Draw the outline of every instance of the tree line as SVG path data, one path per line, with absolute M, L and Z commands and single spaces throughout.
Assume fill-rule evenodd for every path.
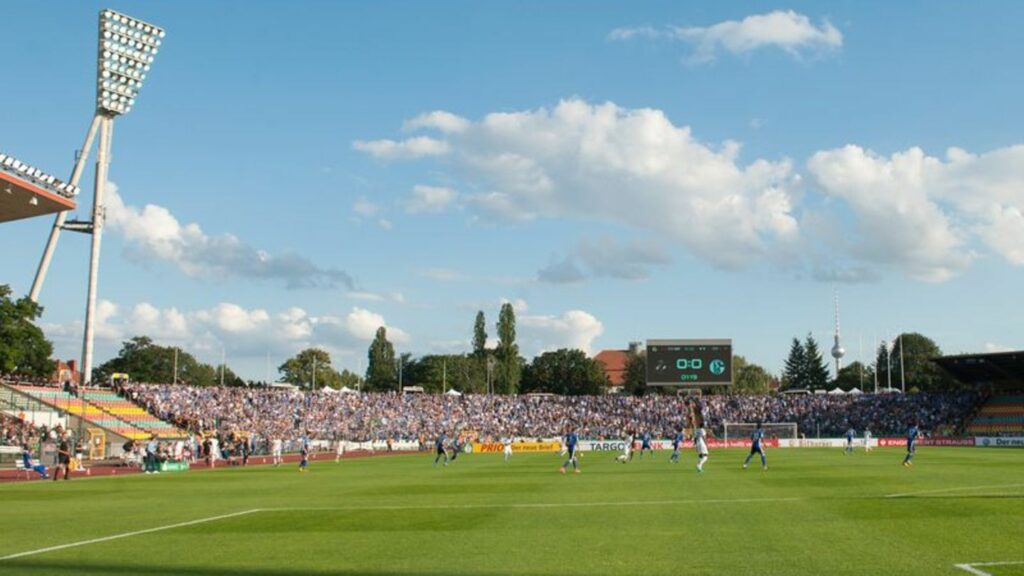
M 321 348 L 307 348 L 278 366 L 279 381 L 306 387 L 348 388 L 372 391 L 399 391 L 404 386 L 420 386 L 428 393 L 454 389 L 461 392 L 505 394 L 537 392 L 560 394 L 600 394 L 610 386 L 604 367 L 581 350 L 564 348 L 541 353 L 529 361 L 521 356 L 517 342 L 515 310 L 510 303 L 503 303 L 494 326 L 498 341 L 489 347 L 485 311 L 476 312 L 468 353 L 430 354 L 414 358 L 410 353 L 397 354 L 385 327 L 379 327 L 367 351 L 367 367 L 364 374 L 334 368 L 330 354 Z M 943 355 L 934 340 L 912 331 L 894 338 L 889 346 L 880 345 L 872 366 L 855 361 L 844 366 L 834 378 L 820 346 L 810 333 L 803 339 L 793 338 L 780 379 L 738 354 L 733 360 L 734 385 L 706 391 L 763 394 L 780 388 L 815 390 L 830 388 L 874 390 L 876 375 L 879 389 L 891 386 L 912 391 L 948 391 L 963 387 L 930 359 Z M 201 363 L 190 353 L 178 347 L 159 345 L 146 336 L 137 336 L 123 342 L 119 354 L 93 369 L 92 382 L 104 382 L 116 373 L 128 373 L 134 382 L 174 382 L 199 386 L 218 385 L 265 385 L 269 383 L 242 380 L 229 366 Z M 36 323 L 44 308 L 27 298 L 13 299 L 8 285 L 0 285 L 0 374 L 46 379 L 54 372 L 53 347 Z M 630 350 L 626 360 L 624 392 L 637 395 L 651 392 L 646 385 L 646 359 L 642 350 Z

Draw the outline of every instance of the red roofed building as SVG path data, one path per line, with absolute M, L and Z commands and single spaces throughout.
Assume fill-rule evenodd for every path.
M 626 365 L 628 358 L 628 351 L 624 350 L 603 350 L 595 356 L 595 360 L 602 364 L 609 381 L 612 388 L 618 388 L 624 385 L 626 373 Z

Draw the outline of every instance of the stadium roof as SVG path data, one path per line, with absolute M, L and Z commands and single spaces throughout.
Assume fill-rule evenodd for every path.
M 0 222 L 5 222 L 60 212 L 76 208 L 74 200 L 56 192 L 48 190 L 41 185 L 16 175 L 8 171 L 0 170 Z
M 955 378 L 963 383 L 975 385 L 988 384 L 1011 384 L 1017 386 L 1024 384 L 1024 351 L 1013 351 L 1009 352 L 944 356 L 932 360 Z

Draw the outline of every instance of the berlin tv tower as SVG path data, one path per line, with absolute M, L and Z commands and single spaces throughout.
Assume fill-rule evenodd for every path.
M 838 294 L 836 291 L 834 301 L 835 330 L 834 333 L 834 344 L 831 350 L 831 354 L 835 361 L 835 368 L 836 378 L 838 378 L 842 365 L 842 360 L 845 355 L 845 349 L 841 346 L 840 339 L 839 308 Z

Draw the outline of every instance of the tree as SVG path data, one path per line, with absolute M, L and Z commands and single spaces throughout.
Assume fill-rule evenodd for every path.
M 516 326 L 515 313 L 511 303 L 506 302 L 501 307 L 497 324 L 497 329 L 499 340 L 495 356 L 497 360 L 496 370 L 494 376 L 494 391 L 498 393 L 510 394 L 518 392 L 522 366 L 522 362 L 516 342 Z
M 792 342 L 790 351 L 784 366 L 783 379 L 783 388 L 805 389 L 808 387 L 806 369 L 807 364 L 806 359 L 806 353 L 803 345 L 798 339 L 794 337 Z
M 343 369 L 339 376 L 339 381 L 340 387 L 346 387 L 352 389 L 359 389 L 362 383 L 362 378 L 357 374 L 346 369 Z
M 175 354 L 177 353 L 177 383 L 199 386 L 217 385 L 220 381 L 220 369 L 211 365 L 199 362 L 193 355 L 177 347 L 156 345 L 148 336 L 136 336 L 124 342 L 118 355 L 95 368 L 92 377 L 94 382 L 106 381 L 113 373 L 125 373 L 135 382 L 174 383 Z M 225 384 L 238 385 L 243 382 L 229 368 L 225 370 Z
M 278 368 L 282 381 L 305 387 L 312 387 L 315 379 L 316 388 L 330 387 L 336 389 L 341 387 L 341 375 L 333 368 L 331 357 L 327 351 L 317 348 L 308 348 L 300 352 L 295 356 L 287 360 Z
M 804 353 L 806 370 L 807 386 L 808 389 L 825 389 L 829 381 L 829 369 L 812 334 L 808 333 L 804 346 Z
M 942 351 L 934 341 L 919 333 L 903 333 L 895 339 L 891 355 L 893 387 L 898 388 L 904 383 L 900 381 L 902 360 L 902 374 L 905 379 L 905 388 L 908 392 L 913 388 L 926 392 L 940 392 L 960 389 L 962 386 L 931 360 L 942 355 Z
M 838 387 L 844 390 L 848 391 L 856 387 L 862 389 L 869 388 L 873 390 L 874 372 L 870 366 L 866 366 L 857 360 L 841 368 L 834 384 Z
M 219 365 L 215 368 L 216 372 L 216 376 L 218 384 L 222 381 L 225 386 L 245 386 L 246 382 L 235 373 L 235 372 L 225 365 Z M 223 375 L 220 373 L 223 368 Z
M 475 320 L 472 344 L 473 350 L 473 355 L 478 358 L 483 358 L 486 354 L 487 336 L 484 312 L 482 310 L 477 312 Z
M 731 392 L 743 394 L 767 394 L 769 390 L 769 384 L 772 378 L 771 374 L 761 366 L 747 361 L 743 356 L 734 355 L 732 369 L 733 369 L 734 381 Z
M 624 391 L 635 396 L 643 396 L 647 390 L 646 368 L 647 364 L 646 353 L 641 349 L 637 350 L 631 349 L 627 353 L 627 360 L 625 366 Z
M 574 349 L 560 349 L 552 352 L 546 352 L 534 358 L 531 364 L 526 367 L 522 375 L 522 392 L 547 392 L 565 395 L 592 395 L 602 393 L 609 383 L 603 367 L 580 350 Z
M 381 326 L 377 330 L 374 338 L 369 347 L 368 354 L 368 363 L 365 381 L 367 389 L 376 391 L 393 390 L 397 388 L 396 360 L 393 346 L 387 339 L 386 327 Z
M 11 299 L 12 291 L 8 285 L 0 285 L 0 374 L 18 374 L 33 377 L 48 377 L 53 373 L 54 364 L 51 358 L 53 351 L 52 345 L 45 337 L 41 329 L 33 322 L 40 317 L 43 311 L 41 306 L 26 297 L 16 300 Z

